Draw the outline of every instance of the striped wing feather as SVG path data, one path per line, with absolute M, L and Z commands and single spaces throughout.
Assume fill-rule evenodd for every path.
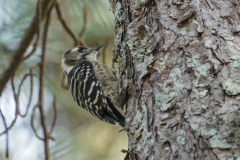
M 94 116 L 98 117 L 101 120 L 109 123 L 115 125 L 118 120 L 114 114 L 113 114 L 112 110 L 109 106 L 103 92 L 101 84 L 96 76 L 91 63 L 87 61 L 83 61 L 78 65 L 73 68 L 69 73 L 68 78 L 68 85 L 72 95 L 74 99 L 80 107 L 84 108 Z

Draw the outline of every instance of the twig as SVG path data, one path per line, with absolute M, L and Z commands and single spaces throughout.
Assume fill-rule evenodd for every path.
M 26 56 L 21 60 L 24 61 L 32 56 L 35 52 L 39 42 L 39 37 L 40 33 L 38 33 L 35 41 L 33 45 L 33 48 L 31 52 Z
M 31 116 L 31 127 L 35 134 L 38 139 L 44 141 L 44 138 L 40 137 L 37 133 L 37 130 L 35 129 L 34 122 L 35 114 L 36 110 L 39 106 L 39 104 L 36 104 L 33 108 L 33 110 Z
M 2 118 L 4 125 L 6 132 L 7 130 L 6 135 L 6 149 L 5 156 L 7 160 L 9 157 L 9 146 L 8 135 L 8 131 L 6 121 L 4 116 L 0 108 L 0 114 Z
M 56 2 L 55 6 L 58 17 L 63 26 L 66 31 L 70 36 L 73 40 L 74 42 L 74 46 L 77 46 L 79 44 L 79 40 L 78 38 L 73 32 L 67 24 L 65 20 L 63 18 L 61 10 L 58 2 Z
M 13 92 L 14 96 L 14 99 L 16 104 L 17 112 L 18 110 L 17 114 L 24 118 L 25 116 L 26 118 L 29 109 L 32 98 L 33 88 L 33 75 L 32 70 L 38 66 L 40 65 L 38 64 L 34 66 L 35 67 L 30 68 L 30 72 L 26 74 L 22 77 L 21 81 L 18 87 L 18 89 L 17 93 L 15 88 L 14 81 L 14 77 L 12 77 L 11 82 Z M 27 78 L 29 76 L 30 78 L 30 95 L 27 107 L 26 106 L 26 110 L 24 114 L 21 114 L 19 107 L 19 97 L 21 90 L 21 88 L 24 82 Z
M 38 46 L 39 40 L 41 38 L 39 38 L 41 34 L 40 32 L 41 32 L 40 26 L 42 18 L 41 7 L 41 2 L 42 1 L 38 0 L 37 7 L 37 24 L 36 28 L 37 32 L 36 34 L 37 34 L 35 41 L 34 45 L 33 43 L 33 48 L 31 52 L 21 60 L 23 61 L 27 59 L 33 55 L 36 50 L 37 46 Z
M 17 102 L 19 102 L 19 97 L 21 90 L 22 86 L 24 82 L 27 78 L 27 77 L 31 75 L 28 73 L 26 74 L 22 77 L 22 78 L 20 83 L 18 87 L 18 90 L 16 94 Z
M 16 104 L 16 107 L 17 111 L 16 116 L 18 114 L 19 104 L 19 96 L 16 91 L 14 83 L 14 75 L 11 79 L 11 84 L 13 92 L 14 100 Z
M 23 77 L 18 88 L 18 92 L 16 92 L 16 89 L 14 83 L 14 77 L 11 78 L 11 85 L 13 93 L 15 104 L 16 105 L 15 108 L 15 115 L 14 119 L 9 126 L 9 127 L 5 128 L 7 129 L 1 133 L 0 132 L 0 136 L 9 132 L 9 130 L 13 127 L 17 120 L 18 115 L 19 115 L 24 118 L 25 117 L 27 116 L 28 110 L 29 110 L 32 97 L 33 89 L 33 78 L 34 74 L 33 76 L 32 70 L 36 68 L 36 67 L 40 65 L 38 64 L 36 65 L 30 69 L 30 73 L 27 74 L 23 76 Z M 28 104 L 26 108 L 26 110 L 24 114 L 22 114 L 20 113 L 19 104 L 19 96 L 21 91 L 21 87 L 23 83 L 28 76 L 30 76 L 30 96 Z
M 19 97 L 21 90 L 23 84 L 27 77 L 31 75 L 27 74 L 25 74 L 22 78 L 20 84 L 19 84 L 17 92 L 16 91 L 14 84 L 14 77 L 11 78 L 11 82 L 14 96 L 14 98 L 16 105 L 16 114 L 15 116 L 21 115 L 19 116 L 24 117 L 26 116 L 22 116 L 20 112 L 19 105 Z M 32 87 L 31 88 L 32 90 Z M 31 98 L 31 95 L 30 96 Z
M 14 125 L 16 123 L 19 111 L 18 103 L 19 105 L 18 98 L 17 97 L 15 88 L 14 83 L 13 76 L 11 79 L 11 84 L 12 88 L 15 101 L 16 104 L 15 109 L 15 114 L 14 118 L 9 126 L 10 127 L 8 127 L 1 133 L 0 134 L 1 137 L 2 135 L 8 133 L 9 131 Z
M 33 80 L 34 74 L 33 76 L 32 70 L 36 67 L 40 65 L 38 64 L 34 66 L 35 67 L 30 68 L 30 70 L 28 74 L 26 75 L 29 76 L 30 76 L 30 95 L 29 100 L 27 105 L 26 110 L 24 114 L 20 114 L 22 113 L 19 111 L 19 115 L 24 118 L 27 116 L 30 106 L 32 99 L 33 89 L 34 83 L 33 85 Z
M 53 120 L 50 131 L 49 130 L 49 135 L 51 135 L 55 126 L 57 117 L 57 113 L 56 100 L 56 96 L 54 96 L 53 105 L 53 111 L 54 115 Z
M 23 38 L 15 52 L 15 54 L 12 59 L 10 63 L 8 68 L 5 70 L 1 76 L 0 81 L 0 95 L 1 95 L 6 85 L 9 80 L 13 75 L 22 61 L 21 60 L 23 57 L 25 52 L 29 46 L 33 38 L 37 32 L 38 16 L 38 12 L 36 12 L 35 16 L 34 16 L 30 25 L 25 31 L 24 37 Z M 42 12 L 42 17 L 45 17 L 47 12 L 49 9 L 49 8 L 54 1 L 55 0 L 45 0 L 42 2 L 42 6 L 41 8 Z
M 45 80 L 46 62 L 46 51 L 47 41 L 48 31 L 50 23 L 51 14 L 52 8 L 54 6 L 52 6 L 49 11 L 47 15 L 47 18 L 45 24 L 43 33 L 42 50 L 40 68 L 40 73 L 39 82 L 40 80 L 39 87 L 39 108 L 41 123 L 43 129 L 44 141 L 44 145 L 45 159 L 48 160 L 50 159 L 49 139 L 48 131 L 46 121 L 44 109 L 44 84 Z
M 14 83 L 14 77 L 11 78 L 11 85 L 13 93 L 15 104 L 15 115 L 13 120 L 9 126 L 9 127 L 5 128 L 7 129 L 1 133 L 0 132 L 0 136 L 7 133 L 14 125 L 16 123 L 18 115 L 22 116 L 20 117 L 24 117 L 26 116 L 29 109 L 30 104 L 32 96 L 33 84 L 33 78 L 32 71 L 30 71 L 30 73 L 23 76 L 23 78 L 22 78 L 18 88 L 18 90 L 16 93 L 16 89 Z M 30 76 L 31 77 L 30 82 L 31 80 L 30 85 L 31 85 L 30 88 L 30 98 L 25 114 L 21 115 L 20 113 L 19 106 L 19 97 L 23 83 L 28 76 Z

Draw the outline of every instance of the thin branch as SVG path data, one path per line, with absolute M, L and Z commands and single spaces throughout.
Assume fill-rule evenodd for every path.
M 0 134 L 1 137 L 2 135 L 8 133 L 9 131 L 14 125 L 16 123 L 19 111 L 19 107 L 18 104 L 19 104 L 15 88 L 14 84 L 14 80 L 12 76 L 11 81 L 11 86 L 13 91 L 13 95 L 15 100 L 16 105 L 15 108 L 15 113 L 14 118 L 9 126 L 10 127 L 8 127 L 1 133 Z
M 30 70 L 28 74 L 26 75 L 29 76 L 30 76 L 30 95 L 26 109 L 25 113 L 23 114 L 22 115 L 20 111 L 19 110 L 19 115 L 24 118 L 27 116 L 30 106 L 32 100 L 33 88 L 34 84 L 33 83 L 33 76 L 34 78 L 33 71 L 32 70 L 36 67 L 40 65 L 38 64 L 34 66 L 35 67 L 30 68 Z M 20 94 L 20 90 L 19 88 L 19 92 Z
M 38 0 L 37 7 L 37 24 L 36 28 L 37 32 L 36 34 L 37 34 L 35 41 L 33 45 L 33 48 L 31 52 L 21 60 L 23 61 L 27 59 L 32 56 L 35 52 L 38 45 L 39 41 L 40 38 L 39 38 L 41 34 L 40 32 L 41 32 L 40 26 L 42 18 L 41 15 L 42 17 L 41 8 L 41 2 L 42 1 Z
M 18 87 L 18 89 L 17 93 L 15 88 L 14 81 L 14 77 L 12 77 L 11 81 L 13 93 L 14 93 L 14 97 L 16 105 L 17 110 L 18 110 L 17 114 L 24 118 L 25 116 L 26 118 L 29 109 L 32 98 L 33 88 L 33 75 L 32 70 L 40 65 L 38 64 L 33 67 L 31 68 L 30 69 L 29 73 L 25 74 L 22 78 Z M 19 97 L 21 90 L 22 86 L 24 82 L 27 78 L 28 77 L 30 77 L 30 95 L 27 107 L 26 106 L 26 110 L 24 114 L 21 114 L 19 107 Z
M 14 77 L 12 77 L 11 80 L 11 85 L 13 92 L 14 99 L 15 103 L 15 116 L 13 121 L 12 122 L 10 126 L 12 126 L 12 128 L 15 123 L 17 119 L 19 112 L 19 95 L 16 91 L 14 83 Z
M 14 99 L 16 104 L 16 108 L 17 112 L 15 113 L 18 113 L 14 116 L 16 116 L 20 115 L 21 117 L 19 106 L 19 98 L 22 86 L 27 77 L 31 75 L 28 74 L 25 74 L 22 78 L 18 87 L 18 89 L 17 93 L 14 85 L 14 77 L 12 77 L 11 82 L 14 95 Z
M 11 85 L 13 93 L 14 93 L 14 98 L 16 95 L 16 91 L 14 83 L 14 77 L 15 76 L 11 77 Z
M 35 41 L 33 45 L 33 48 L 31 52 L 22 59 L 22 61 L 24 61 L 32 56 L 35 52 L 39 42 L 39 38 L 40 36 L 39 37 L 40 33 L 38 33 Z
M 84 5 L 83 8 L 83 25 L 81 30 L 79 34 L 80 39 L 82 39 L 86 31 L 87 27 L 88 19 L 87 20 L 88 9 L 86 5 Z
M 56 2 L 55 7 L 58 17 L 63 26 L 63 27 L 73 40 L 74 42 L 74 46 L 77 46 L 79 42 L 79 39 L 78 38 L 70 28 L 67 24 L 65 20 L 63 18 L 61 10 L 58 2 Z
M 6 149 L 5 156 L 7 160 L 9 157 L 9 143 L 8 138 L 9 140 L 8 134 L 8 130 L 5 118 L 0 108 L 0 114 L 2 118 L 5 129 L 7 131 L 6 134 Z
M 57 117 L 57 113 L 56 100 L 56 96 L 54 96 L 53 105 L 53 111 L 54 115 L 53 120 L 50 131 L 49 130 L 49 135 L 51 135 L 55 126 Z
M 15 54 L 13 58 L 9 64 L 9 67 L 5 70 L 1 76 L 0 81 L 0 95 L 1 95 L 6 85 L 9 80 L 14 74 L 18 67 L 21 63 L 22 62 L 21 60 L 23 57 L 25 52 L 29 46 L 34 36 L 36 35 L 38 26 L 38 12 L 36 12 L 35 16 L 34 16 L 30 25 L 25 31 L 24 37 L 23 38 L 15 52 Z M 45 17 L 47 12 L 49 9 L 54 0 L 44 0 L 42 3 L 42 17 Z
M 19 102 L 18 98 L 19 100 L 19 96 L 21 91 L 22 86 L 24 82 L 27 78 L 27 77 L 31 75 L 28 73 L 26 74 L 22 77 L 22 78 L 18 88 L 18 90 L 16 94 L 17 96 L 16 95 L 17 99 L 17 102 L 18 100 Z
M 8 134 L 6 133 L 10 131 L 9 130 L 13 127 L 17 120 L 18 115 L 22 116 L 20 117 L 24 117 L 26 116 L 31 102 L 33 89 L 33 76 L 31 70 L 30 73 L 23 76 L 19 85 L 17 93 L 16 90 L 14 83 L 14 77 L 11 78 L 11 85 L 13 93 L 13 95 L 16 107 L 15 105 L 15 113 L 14 118 L 9 126 L 9 127 L 5 128 L 7 129 L 1 133 L 0 132 L 0 136 L 4 134 Z M 21 115 L 19 109 L 19 97 L 23 83 L 28 76 L 32 77 L 30 79 L 30 85 L 31 83 L 30 90 L 30 98 L 25 114 Z
M 40 140 L 44 141 L 44 138 L 40 137 L 37 133 L 37 130 L 35 129 L 34 122 L 35 114 L 36 110 L 39 106 L 39 104 L 36 104 L 33 108 L 33 110 L 31 116 L 31 127 L 34 132 L 36 137 Z
M 40 68 L 40 73 L 39 82 L 40 80 L 39 87 L 39 108 L 41 123 L 43 129 L 44 141 L 44 145 L 45 159 L 48 160 L 50 159 L 49 139 L 48 131 L 46 122 L 46 118 L 44 110 L 44 84 L 45 80 L 46 64 L 46 55 L 47 39 L 50 22 L 52 7 L 54 6 L 52 6 L 47 15 L 47 18 L 45 24 L 43 33 L 42 50 Z
M 29 109 L 32 97 L 33 89 L 33 75 L 32 70 L 39 65 L 37 63 L 37 65 L 33 67 L 30 69 L 30 73 L 27 74 L 22 77 L 24 78 L 22 78 L 19 86 L 17 90 L 18 90 L 16 93 L 16 89 L 14 83 L 14 77 L 11 78 L 11 85 L 13 93 L 15 104 L 15 113 L 14 118 L 9 126 L 10 127 L 7 127 L 1 134 L 0 132 L 0 136 L 7 133 L 13 127 L 17 120 L 19 114 L 22 117 L 26 117 L 27 114 Z M 19 97 L 23 83 L 28 76 L 30 76 L 30 97 L 25 114 L 21 115 L 19 107 Z

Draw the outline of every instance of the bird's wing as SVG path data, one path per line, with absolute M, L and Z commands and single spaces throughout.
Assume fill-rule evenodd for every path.
M 80 107 L 84 108 L 85 109 L 93 115 L 97 117 L 103 121 L 105 121 L 111 124 L 115 125 L 118 120 L 111 109 L 108 104 L 105 96 L 104 96 L 101 84 L 97 78 L 93 69 L 93 65 L 89 62 L 87 61 L 83 61 L 69 72 L 68 79 L 68 85 L 74 99 Z

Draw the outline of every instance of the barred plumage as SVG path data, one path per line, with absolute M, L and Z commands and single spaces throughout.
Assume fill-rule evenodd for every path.
M 100 46 L 95 49 L 84 47 L 80 46 L 72 49 L 63 54 L 62 64 L 62 68 L 68 78 L 68 87 L 74 99 L 80 107 L 84 108 L 93 115 L 97 117 L 101 120 L 109 123 L 114 125 L 119 123 L 123 128 L 125 124 L 125 115 L 123 111 L 119 106 L 119 100 L 118 79 L 116 73 L 114 69 L 110 68 L 104 64 L 97 62 L 97 51 L 103 46 Z

